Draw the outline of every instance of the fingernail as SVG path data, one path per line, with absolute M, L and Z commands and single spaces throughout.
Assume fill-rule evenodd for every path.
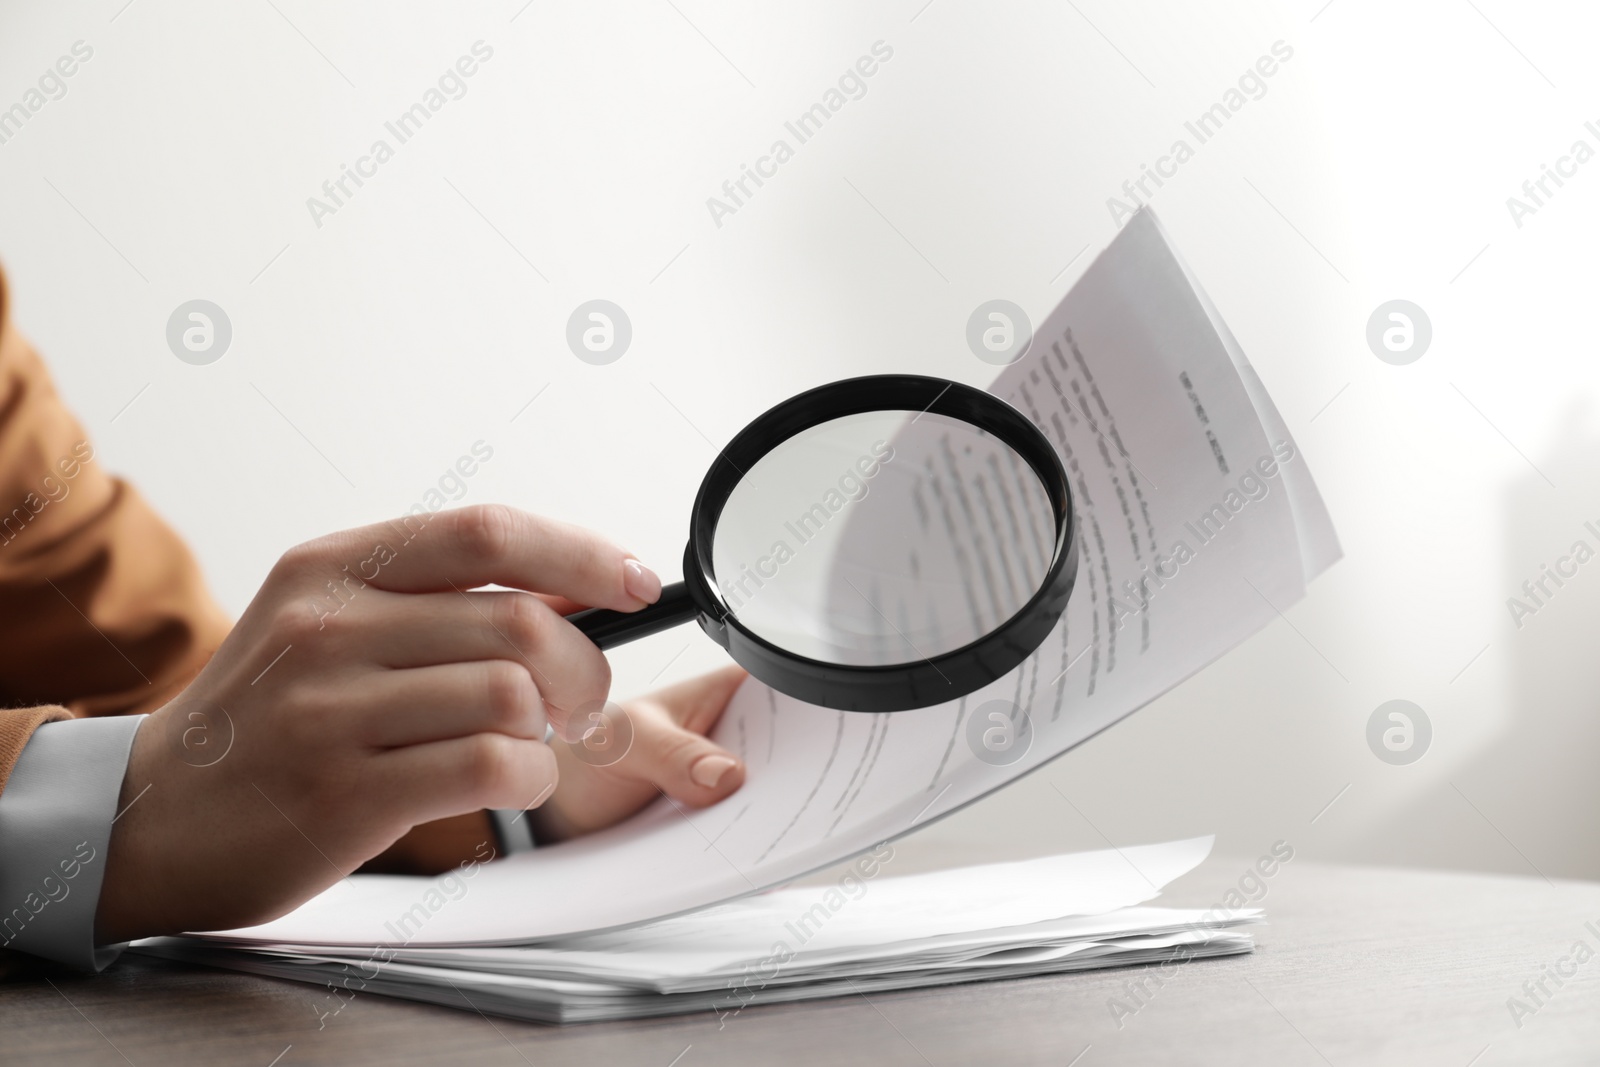
M 654 572 L 635 559 L 631 558 L 624 561 L 624 583 L 626 591 L 634 597 L 648 604 L 656 602 L 662 590 L 662 582 Z
M 696 783 L 706 788 L 716 788 L 719 782 L 737 765 L 737 761 L 729 756 L 714 754 L 701 757 L 690 769 L 690 776 Z

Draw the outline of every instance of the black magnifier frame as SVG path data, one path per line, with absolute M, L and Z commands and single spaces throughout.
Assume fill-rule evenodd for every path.
M 603 650 L 697 619 L 702 629 L 753 676 L 781 692 L 811 704 L 844 711 L 889 712 L 928 707 L 970 694 L 1013 670 L 1041 645 L 1065 611 L 1078 574 L 1079 534 L 1067 473 L 1057 452 L 1037 426 L 1009 404 L 984 391 L 935 377 L 896 374 L 858 377 L 824 385 L 782 402 L 754 420 L 725 446 L 706 475 L 693 505 L 683 567 L 685 580 L 665 587 L 657 603 L 633 613 L 590 608 L 567 618 Z M 877 411 L 910 411 L 948 416 L 991 434 L 1025 460 L 1046 491 L 1056 525 L 1051 561 L 1037 591 L 1015 614 L 982 637 L 956 649 L 923 659 L 888 665 L 848 665 L 816 660 L 784 650 L 742 625 L 716 585 L 713 558 L 714 534 L 724 506 L 743 477 L 762 457 L 803 431 L 837 418 Z

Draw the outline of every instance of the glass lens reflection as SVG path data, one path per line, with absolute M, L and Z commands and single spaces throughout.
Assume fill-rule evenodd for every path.
M 888 666 L 923 660 L 969 645 L 1011 617 L 1038 591 L 1050 562 L 1056 529 L 1047 491 L 1026 461 L 990 434 L 955 418 L 911 411 L 880 411 L 847 416 L 805 430 L 769 453 L 745 473 L 723 508 L 712 543 L 715 578 L 730 609 L 745 627 L 786 652 L 820 661 L 857 666 Z

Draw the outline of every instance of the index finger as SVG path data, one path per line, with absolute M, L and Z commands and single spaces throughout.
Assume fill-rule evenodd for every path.
M 659 598 L 661 579 L 624 550 L 592 531 L 501 505 L 476 505 L 429 514 L 414 515 L 334 535 L 329 539 L 362 561 L 350 567 L 364 581 L 391 592 L 424 593 L 469 589 L 492 584 L 529 592 L 551 594 L 579 603 L 623 611 L 636 611 Z

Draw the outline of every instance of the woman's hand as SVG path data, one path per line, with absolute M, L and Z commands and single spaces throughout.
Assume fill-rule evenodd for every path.
M 606 748 L 617 741 L 609 737 L 596 744 L 594 735 L 554 744 L 560 781 L 547 803 L 529 814 L 537 842 L 556 841 L 601 829 L 623 820 L 663 794 L 682 807 L 704 808 L 734 793 L 744 782 L 746 768 L 734 755 L 706 738 L 747 673 L 735 665 L 621 704 L 621 717 L 614 710 L 590 728 L 629 735 L 625 754 L 615 761 Z
M 744 784 L 745 766 L 735 756 L 706 738 L 747 673 L 734 665 L 619 705 L 609 705 L 597 720 L 582 715 L 574 742 L 553 742 L 559 781 L 549 800 L 527 815 L 536 840 L 545 844 L 603 829 L 631 816 L 663 794 L 680 807 L 701 808 L 726 798 Z M 481 857 L 490 829 L 486 817 L 463 816 L 417 827 L 364 869 L 379 873 L 433 874 L 448 870 L 461 862 Z M 564 610 L 579 610 L 577 605 L 563 605 Z
M 248 926 L 280 916 L 377 855 L 418 824 L 489 808 L 525 808 L 545 802 L 556 788 L 559 758 L 544 741 L 546 719 L 565 737 L 578 710 L 605 701 L 611 676 L 604 655 L 551 605 L 569 602 L 636 611 L 659 596 L 660 580 L 618 548 L 586 531 L 495 505 L 407 518 L 329 536 L 286 552 L 211 662 L 185 691 L 142 724 L 132 749 L 97 913 L 97 939 L 103 943 L 167 933 Z M 582 816 L 566 814 L 560 825 L 583 826 Z M 507 591 L 471 591 L 488 583 Z

